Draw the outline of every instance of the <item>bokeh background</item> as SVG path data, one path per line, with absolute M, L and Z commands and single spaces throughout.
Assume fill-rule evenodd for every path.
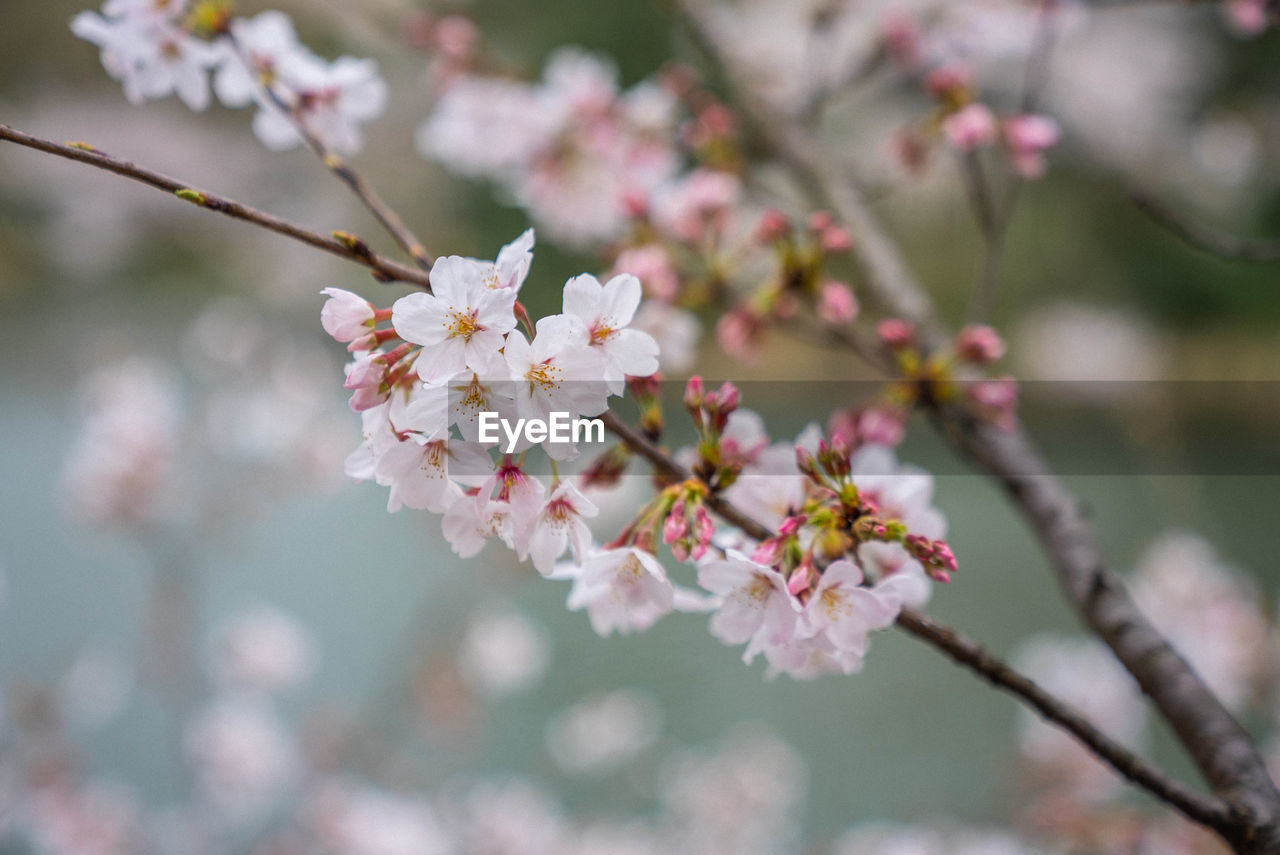
M 779 807 L 781 838 L 817 848 L 854 824 L 875 819 L 1005 824 L 1020 787 L 1016 706 L 902 633 L 880 633 L 863 674 L 804 683 L 768 680 L 707 634 L 704 617 L 670 616 L 644 636 L 601 639 L 562 603 L 567 592 L 491 546 L 478 560 L 457 561 L 429 514 L 386 514 L 383 488 L 345 483 L 340 463 L 360 434 L 340 387 L 343 355 L 318 327 L 321 287 L 352 288 L 385 306 L 402 291 L 370 281 L 361 270 L 86 167 L 0 146 L 0 759 L 0 851 L 25 851 L 10 833 L 23 814 L 21 772 L 42 761 L 102 788 L 90 814 L 196 836 L 190 793 L 213 785 L 253 801 L 254 776 L 276 751 L 298 751 L 308 766 L 397 792 L 458 793 L 480 778 L 520 775 L 577 821 L 615 827 L 666 813 L 692 758 L 755 757 L 717 770 L 740 783 L 752 770 Z M 1218 561 L 1253 578 L 1267 612 L 1276 588 L 1280 347 L 1280 267 L 1226 262 L 1188 248 L 1132 207 L 1125 191 L 1139 185 L 1237 234 L 1280 235 L 1280 43 L 1275 33 L 1245 42 L 1229 33 L 1213 4 L 1144 4 L 1089 13 L 1055 53 L 1045 108 L 1067 128 L 1046 179 L 1023 188 L 1009 234 L 999 324 L 1011 340 L 1010 370 L 1026 379 L 1138 379 L 1145 395 L 1091 393 L 1086 382 L 1067 406 L 1046 383 L 1032 424 L 1089 509 L 1106 552 L 1120 569 L 1133 568 L 1160 534 L 1181 529 L 1208 538 Z M 383 244 L 366 215 L 307 153 L 271 154 L 251 136 L 246 113 L 217 109 L 195 116 L 174 100 L 130 108 L 92 48 L 67 30 L 77 0 L 6 0 L 0 7 L 0 121 L 57 140 L 78 140 L 323 230 L 343 228 Z M 528 225 L 524 213 L 418 156 L 411 135 L 426 113 L 425 56 L 404 37 L 404 21 L 421 8 L 394 0 L 281 0 L 318 53 L 375 56 L 391 86 L 391 105 L 356 162 L 437 252 L 485 257 Z M 935 595 L 929 610 L 1005 655 L 1043 632 L 1076 632 L 1043 558 L 998 491 L 951 460 L 924 423 L 915 425 L 901 457 L 931 462 L 962 574 Z M 497 53 L 532 77 L 555 45 L 578 44 L 613 57 L 628 84 L 679 56 L 696 59 L 661 2 L 485 1 L 466 6 Z M 938 161 L 921 180 L 894 185 L 877 202 L 948 318 L 962 317 L 981 248 L 956 170 Z M 284 673 L 306 676 L 248 713 L 276 729 L 241 737 L 242 779 L 202 779 L 201 744 L 216 744 L 222 674 L 238 622 Z M 120 432 L 142 443 L 154 432 L 170 435 L 160 500 L 134 519 L 103 518 L 97 485 L 108 479 Z M 746 372 L 704 340 L 698 368 L 713 378 L 803 380 L 857 376 L 845 357 L 779 335 Z M 851 98 L 832 118 L 877 163 L 907 99 L 887 88 Z M 554 305 L 563 279 L 601 263 L 542 241 L 526 293 L 535 311 Z M 302 772 L 219 839 L 246 852 L 288 812 Z M 827 414 L 820 399 L 805 414 L 768 399 L 748 402 L 787 433 Z M 122 425 L 102 413 L 125 390 L 150 403 Z M 1159 732 L 1151 750 L 1179 774 L 1193 774 Z

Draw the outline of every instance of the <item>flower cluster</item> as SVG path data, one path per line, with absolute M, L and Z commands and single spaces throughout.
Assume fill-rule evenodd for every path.
M 592 417 L 606 410 L 609 397 L 624 393 L 626 376 L 649 376 L 657 370 L 657 345 L 649 335 L 628 328 L 642 297 L 636 278 L 620 275 L 603 284 L 588 274 L 572 278 L 564 287 L 563 312 L 532 321 L 516 298 L 532 264 L 533 231 L 527 231 L 489 262 L 455 256 L 437 260 L 431 272 L 432 290 L 403 296 L 391 308 L 379 309 L 351 292 L 330 287 L 321 318 L 326 331 L 355 355 L 345 374 L 351 408 L 361 414 L 365 439 L 347 461 L 346 473 L 359 480 L 372 480 L 390 488 L 389 510 L 406 506 L 442 514 L 443 532 L 459 555 L 474 556 L 495 535 L 544 574 L 551 573 L 558 558 L 571 547 L 578 563 L 588 556 L 590 537 L 585 521 L 598 510 L 569 480 L 546 485 L 532 472 L 528 453 L 534 444 L 525 433 L 496 460 L 490 454 L 496 443 L 481 432 L 481 414 L 494 413 L 511 422 L 550 419 L 553 413 Z M 541 447 L 553 461 L 576 458 L 579 447 L 571 441 L 542 443 Z
M 257 106 L 252 128 L 266 146 L 277 151 L 300 145 L 303 130 L 336 153 L 351 154 L 364 145 L 360 126 L 382 115 L 386 104 L 386 87 L 373 61 L 344 56 L 331 62 L 317 56 L 299 42 L 290 19 L 282 12 L 268 11 L 251 18 L 233 17 L 227 4 L 214 0 L 106 0 L 100 14 L 88 10 L 77 15 L 70 26 L 76 35 L 99 46 L 104 69 L 122 83 L 127 98 L 134 104 L 175 94 L 194 111 L 208 108 L 211 90 L 226 107 Z
M 673 144 L 677 102 L 672 93 L 658 83 L 645 82 L 623 92 L 618 86 L 616 69 L 606 61 L 577 49 L 560 49 L 548 60 L 541 82 L 529 83 L 476 74 L 449 78 L 430 117 L 422 124 L 416 140 L 422 154 L 461 174 L 493 180 L 522 205 L 545 233 L 570 244 L 585 245 L 615 239 L 623 231 L 631 204 L 642 204 L 658 189 L 675 178 L 680 162 Z

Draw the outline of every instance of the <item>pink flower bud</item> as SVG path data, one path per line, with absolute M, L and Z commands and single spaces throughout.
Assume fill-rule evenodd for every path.
M 899 319 L 884 319 L 877 326 L 877 335 L 882 343 L 891 350 L 900 350 L 911 346 L 914 342 L 914 330 L 909 322 Z
M 940 100 L 952 98 L 969 89 L 972 83 L 972 72 L 967 66 L 960 63 L 955 63 L 931 70 L 925 77 L 923 85 L 926 92 L 931 96 Z
M 768 243 L 782 239 L 790 233 L 790 223 L 787 215 L 777 208 L 770 208 L 762 214 L 755 230 L 755 237 L 761 243 Z
M 819 234 L 834 225 L 834 219 L 829 211 L 821 210 L 810 214 L 808 220 L 808 225 L 811 230 Z
M 684 498 L 682 497 L 676 500 L 664 521 L 662 531 L 662 538 L 664 543 L 671 544 L 687 535 L 689 528 L 685 516 L 685 505 Z
M 330 287 L 322 290 L 329 298 L 321 309 L 321 322 L 325 331 L 339 342 L 349 342 L 371 331 L 375 318 L 375 311 L 372 304 L 355 294 L 346 290 Z
M 345 379 L 344 388 L 351 390 L 369 387 L 377 387 L 383 383 L 387 375 L 387 354 L 380 352 L 372 352 L 352 363 Z
M 702 379 L 697 374 L 690 377 L 687 383 L 683 398 L 683 402 L 686 407 L 691 410 L 699 410 L 702 406 L 705 399 L 705 393 Z
M 901 414 L 892 408 L 884 407 L 872 407 L 862 412 L 857 421 L 857 436 L 862 443 L 895 447 L 902 443 L 905 436 L 905 425 Z
M 891 10 L 882 17 L 880 24 L 880 38 L 888 53 L 895 61 L 909 69 L 918 68 L 922 58 L 920 31 L 916 16 L 899 10 Z
M 859 305 L 849 286 L 837 281 L 830 280 L 821 285 L 817 309 L 820 317 L 829 324 L 836 325 L 846 325 L 854 320 L 858 313 Z
M 828 253 L 835 253 L 847 251 L 853 246 L 853 238 L 847 229 L 837 226 L 832 226 L 823 231 L 821 237 L 821 245 L 823 250 Z
M 1005 353 L 1005 345 L 1001 337 L 992 327 L 984 325 L 968 325 L 959 332 L 955 340 L 954 347 L 957 357 L 965 361 L 981 365 L 988 365 L 1001 359 Z
M 1003 124 L 1004 140 L 1014 169 L 1022 178 L 1031 179 L 1040 177 L 1045 169 L 1044 152 L 1057 144 L 1061 136 L 1060 128 L 1054 120 L 1043 116 L 1028 114 L 1007 119 Z
M 962 151 L 968 151 L 990 144 L 996 139 L 997 125 L 995 116 L 986 105 L 979 103 L 972 103 L 953 113 L 943 120 L 942 126 L 943 132 L 951 144 Z
M 750 309 L 744 306 L 739 306 L 722 315 L 716 326 L 717 341 L 727 354 L 746 362 L 753 362 L 759 354 L 759 341 L 762 330 L 761 322 Z
M 437 20 L 432 32 L 434 45 L 438 51 L 455 61 L 467 60 L 473 53 L 479 39 L 479 34 L 475 24 L 467 18 L 459 15 L 448 15 Z

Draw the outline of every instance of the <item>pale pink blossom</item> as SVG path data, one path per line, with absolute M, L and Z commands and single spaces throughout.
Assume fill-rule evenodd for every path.
M 647 295 L 659 300 L 668 302 L 674 299 L 679 289 L 680 282 L 679 275 L 666 249 L 656 242 L 624 249 L 617 257 L 614 263 L 614 272 L 634 275 L 640 280 Z
M 122 82 L 127 99 L 135 105 L 150 99 L 162 98 L 175 93 L 192 110 L 204 110 L 209 104 L 209 70 L 221 59 L 221 53 L 211 45 L 193 37 L 180 27 L 180 20 L 185 11 L 186 2 L 155 3 L 150 0 L 110 0 L 103 7 L 106 17 L 87 11 L 79 13 L 71 22 L 72 33 L 99 46 L 104 68 L 110 76 Z
M 584 559 L 579 567 L 560 565 L 552 578 L 571 578 L 574 582 L 567 601 L 568 608 L 573 611 L 586 610 L 593 628 L 600 636 L 607 636 L 616 631 L 623 635 L 647 630 L 659 619 L 675 608 L 675 589 L 658 560 L 650 553 L 634 547 L 598 550 Z
M 517 331 L 507 336 L 504 353 L 510 377 L 516 384 L 516 405 L 521 417 L 548 420 L 552 412 L 567 412 L 573 415 L 596 415 L 605 409 L 609 391 L 602 377 L 602 361 L 596 349 L 589 346 L 587 330 L 580 320 L 572 316 L 556 315 L 542 318 L 537 322 L 535 338 L 531 344 Z M 556 459 L 567 459 L 578 453 L 572 443 L 544 443 L 544 449 Z
M 566 549 L 571 547 L 575 564 L 581 564 L 591 547 L 591 532 L 586 520 L 599 514 L 599 508 L 589 500 L 569 481 L 563 481 L 555 488 L 538 514 L 532 519 L 530 529 L 523 538 L 528 556 L 537 570 L 545 576 L 552 572 L 556 562 Z
M 653 216 L 656 223 L 664 232 L 686 242 L 697 243 L 706 232 L 719 233 L 726 227 L 729 214 L 741 200 L 743 193 L 741 180 L 729 172 L 707 169 L 697 169 L 656 193 L 653 203 Z
M 405 340 L 424 347 L 416 363 L 416 372 L 425 382 L 438 383 L 447 381 L 466 368 L 490 377 L 499 363 L 503 337 L 517 324 L 513 310 L 516 292 L 509 288 L 492 289 L 487 287 L 483 269 L 473 261 L 455 255 L 437 260 L 432 270 L 432 294 L 417 292 L 401 298 L 393 305 L 392 323 L 397 333 Z
M 316 653 L 313 639 L 297 619 L 267 605 L 258 605 L 242 612 L 220 626 L 216 632 L 214 646 L 214 665 L 219 676 L 229 683 L 246 688 L 270 691 L 275 691 L 295 686 L 309 676 L 316 668 Z
M 641 283 L 633 274 L 616 275 L 603 285 L 593 275 L 583 274 L 569 280 L 564 287 L 563 312 L 579 319 L 586 328 L 588 345 L 599 354 L 604 378 L 612 394 L 620 395 L 624 392 L 626 376 L 649 376 L 658 370 L 658 344 L 646 333 L 628 328 L 641 301 Z
M 980 103 L 971 103 L 948 116 L 942 123 L 943 132 L 952 145 L 962 151 L 971 151 L 994 142 L 997 135 L 997 120 L 989 107 Z
M 321 311 L 321 323 L 326 332 L 336 340 L 343 343 L 350 342 L 366 334 L 372 329 L 375 319 L 375 311 L 373 305 L 363 298 L 349 291 L 332 287 L 321 290 L 328 297 Z
M 1032 179 L 1040 177 L 1045 171 L 1044 152 L 1057 144 L 1061 133 L 1058 124 L 1051 118 L 1030 114 L 1007 118 L 1002 125 L 1003 138 L 1014 170 L 1023 178 Z
M 820 317 L 830 325 L 848 325 L 858 316 L 859 304 L 848 285 L 834 280 L 830 280 L 822 284 L 819 292 L 817 309 Z
M 787 589 L 786 581 L 776 569 L 750 560 L 744 555 L 731 551 L 722 559 L 706 559 L 698 566 L 698 585 L 723 599 L 710 621 L 710 632 L 726 644 L 748 644 L 743 657 L 746 662 L 752 661 L 758 653 L 794 640 L 799 623 L 800 605 Z
M 363 133 L 360 126 L 377 118 L 384 112 L 387 100 L 387 88 L 374 60 L 343 56 L 330 62 L 306 52 L 284 53 L 272 68 L 271 91 L 308 131 L 334 152 L 345 155 L 357 153 L 363 148 Z M 284 113 L 274 101 L 264 101 L 253 120 L 253 131 L 270 150 L 285 150 L 295 148 L 303 142 L 292 118 Z

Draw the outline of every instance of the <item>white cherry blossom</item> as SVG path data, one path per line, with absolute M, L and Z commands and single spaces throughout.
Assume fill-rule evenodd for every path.
M 638 278 L 629 274 L 616 275 L 604 284 L 590 274 L 582 274 L 569 280 L 564 287 L 563 302 L 564 313 L 578 318 L 586 326 L 589 344 L 601 357 L 604 378 L 613 394 L 621 395 L 625 388 L 625 375 L 648 376 L 658 370 L 658 345 L 651 335 L 637 330 L 627 329 L 634 317 L 641 300 L 641 285 Z
M 503 338 L 516 324 L 513 309 L 516 294 L 513 289 L 492 289 L 486 286 L 482 268 L 471 260 L 456 256 L 451 256 L 437 261 L 432 270 L 432 293 L 414 293 L 401 298 L 393 305 L 392 323 L 398 334 L 407 341 L 424 346 L 416 364 L 417 374 L 427 383 L 442 383 L 467 368 L 486 376 L 492 376 L 500 358 L 498 352 L 503 346 Z

